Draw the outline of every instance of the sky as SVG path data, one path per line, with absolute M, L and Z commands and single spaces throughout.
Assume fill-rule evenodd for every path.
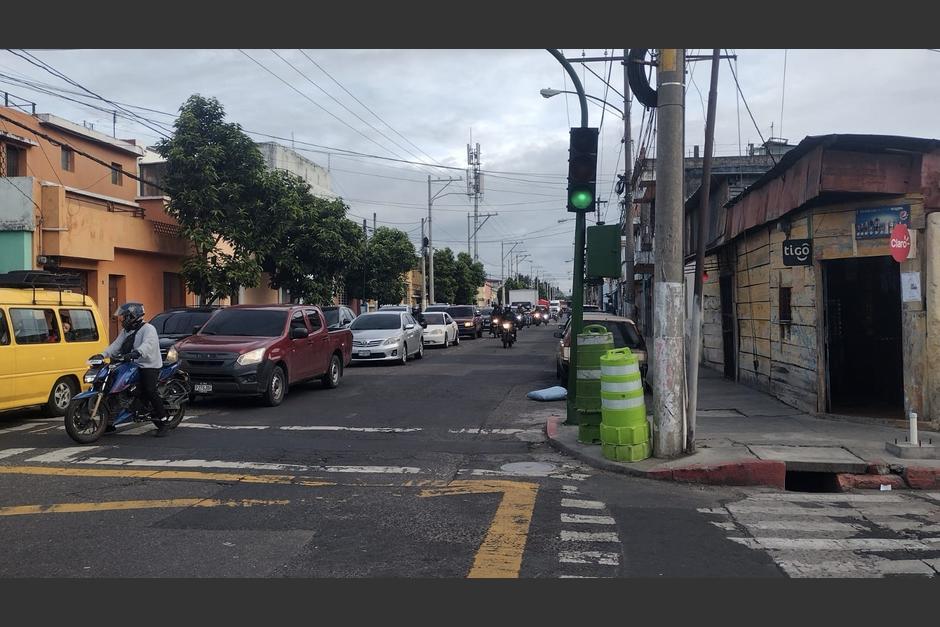
M 31 54 L 73 81 L 111 101 L 157 110 L 140 114 L 168 126 L 183 100 L 195 93 L 218 98 L 230 120 L 252 132 L 278 136 L 308 158 L 330 170 L 333 190 L 348 203 L 353 220 L 376 217 L 379 225 L 402 229 L 419 246 L 421 217 L 427 217 L 428 178 L 463 177 L 461 182 L 431 184 L 436 198 L 432 215 L 434 247 L 467 251 L 467 215 L 474 207 L 466 192 L 467 143 L 480 144 L 483 190 L 479 213 L 495 213 L 478 232 L 479 256 L 489 276 L 500 278 L 502 249 L 527 255 L 518 266 L 570 291 L 574 222 L 564 208 L 569 126 L 580 124 L 577 97 L 564 95 L 542 98 L 540 88 L 573 89 L 560 64 L 543 50 L 247 50 L 29 50 Z M 726 60 L 720 66 L 715 142 L 717 155 L 735 155 L 771 136 L 787 138 L 793 145 L 808 135 L 835 133 L 890 134 L 940 138 L 940 52 L 925 50 L 734 50 L 742 100 Z M 587 92 L 612 106 L 589 104 L 590 126 L 601 126 L 597 195 L 602 202 L 602 221 L 617 222 L 619 213 L 614 174 L 623 172 L 623 71 L 618 61 L 575 64 Z M 78 88 L 7 51 L 0 51 L 0 90 L 37 103 L 37 112 L 47 112 L 112 133 L 112 113 L 97 110 L 15 83 L 20 78 L 78 92 Z M 686 102 L 686 153 L 703 144 L 710 61 L 690 62 Z M 152 145 L 160 136 L 138 122 L 118 118 L 117 135 Z M 632 110 L 634 157 L 643 140 L 644 107 L 634 100 Z M 565 50 L 567 58 L 622 55 L 622 49 Z M 86 96 L 86 100 L 110 111 L 113 106 Z M 688 54 L 707 55 L 710 50 L 688 50 Z

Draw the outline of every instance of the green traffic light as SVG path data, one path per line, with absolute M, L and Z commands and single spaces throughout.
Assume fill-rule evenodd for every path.
M 570 197 L 570 202 L 573 207 L 580 210 L 589 209 L 593 203 L 593 196 L 588 190 L 575 190 Z

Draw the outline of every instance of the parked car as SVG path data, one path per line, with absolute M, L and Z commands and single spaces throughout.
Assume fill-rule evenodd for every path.
M 327 322 L 327 328 L 331 331 L 339 329 L 347 328 L 357 316 L 349 307 L 341 306 L 330 306 L 320 307 Z
M 291 385 L 319 378 L 327 389 L 336 387 L 351 359 L 352 333 L 345 329 L 328 332 L 326 318 L 318 307 L 307 305 L 239 305 L 219 310 L 196 334 L 176 344 L 183 370 L 190 374 L 194 395 L 239 394 L 260 396 L 268 406 L 277 406 L 282 402 Z
M 395 361 L 404 365 L 410 356 L 419 359 L 423 357 L 423 329 L 409 312 L 385 312 L 379 311 L 360 315 L 350 326 L 353 337 L 353 351 L 352 358 L 354 362 L 377 361 Z
M 426 325 L 424 329 L 423 340 L 426 346 L 437 345 L 445 347 L 451 345 L 458 346 L 460 339 L 458 324 L 454 320 L 448 312 L 428 312 L 423 315 Z
M 491 325 L 493 308 L 488 306 L 481 309 L 482 325 L 484 329 L 488 329 Z
M 383 305 L 379 307 L 378 311 L 410 311 L 412 307 L 405 305 Z
M 45 413 L 55 417 L 64 415 L 74 395 L 80 392 L 89 356 L 103 351 L 109 345 L 106 326 L 92 298 L 66 290 L 80 285 L 58 275 L 45 272 L 11 272 L 0 276 L 0 410 L 16 409 L 42 404 Z
M 586 312 L 583 319 L 584 325 L 593 324 L 599 324 L 605 327 L 613 334 L 614 348 L 629 347 L 637 358 L 644 385 L 648 385 L 646 381 L 648 366 L 647 352 L 645 342 L 633 321 L 627 318 L 601 312 Z M 563 330 L 555 333 L 555 337 L 560 339 L 556 357 L 556 375 L 562 385 L 566 385 L 568 378 L 571 327 L 569 318 Z
M 482 315 L 479 309 L 472 305 L 457 305 L 450 307 L 446 310 L 458 325 L 460 334 L 474 338 L 478 338 L 482 337 L 483 329 Z
M 426 312 L 443 311 L 447 311 L 452 305 L 444 303 L 435 303 L 428 306 L 424 311 Z
M 156 329 L 159 337 L 161 355 L 165 360 L 169 349 L 178 342 L 190 336 L 203 326 L 214 313 L 219 310 L 220 306 L 200 306 L 196 307 L 182 307 L 169 309 L 153 317 L 150 321 Z

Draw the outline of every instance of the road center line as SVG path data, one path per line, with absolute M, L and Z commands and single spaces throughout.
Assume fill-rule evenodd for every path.
M 485 537 L 477 552 L 468 578 L 518 578 L 539 487 L 536 483 L 510 481 L 478 481 L 458 480 L 445 487 L 423 490 L 418 496 L 425 497 L 466 494 L 501 492 L 503 496 Z
M 104 502 L 66 503 L 46 505 L 29 505 L 5 507 L 0 508 L 0 516 L 9 516 L 54 513 L 79 513 L 122 510 L 196 507 L 248 507 L 260 505 L 284 505 L 289 504 L 289 500 L 269 500 L 249 499 L 227 500 L 196 498 L 182 499 L 137 500 Z
M 311 487 L 336 485 L 334 483 L 311 478 L 289 475 L 255 475 L 231 473 L 163 470 L 138 470 L 123 468 L 90 468 L 31 466 L 0 466 L 0 474 L 40 475 L 51 476 L 140 478 L 163 480 L 185 480 L 271 484 L 284 484 L 301 485 Z

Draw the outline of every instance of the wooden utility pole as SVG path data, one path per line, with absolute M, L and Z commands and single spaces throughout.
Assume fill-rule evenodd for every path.
M 632 186 L 633 168 L 630 89 L 628 79 L 628 49 L 624 49 L 623 71 L 624 93 L 624 149 L 625 161 L 624 184 L 624 206 L 621 232 L 625 239 L 623 268 L 621 280 L 621 314 L 635 321 L 635 291 L 634 286 L 635 264 L 635 248 L 632 207 L 633 203 Z
M 700 190 L 700 201 L 696 239 L 696 253 L 693 303 L 687 376 L 688 380 L 688 427 L 686 439 L 686 452 L 691 453 L 695 451 L 695 439 L 697 403 L 698 376 L 701 346 L 703 295 L 703 281 L 706 233 L 710 217 L 710 190 L 717 94 L 717 87 L 720 57 L 720 49 L 713 49 L 710 89 L 709 90 L 704 147 L 703 174 Z
M 684 411 L 685 365 L 683 345 L 684 311 L 682 242 L 683 216 L 685 61 L 685 49 L 659 49 L 657 83 L 658 112 L 657 158 L 656 163 L 657 201 L 655 220 L 655 254 L 653 352 L 654 455 L 659 458 L 672 458 L 682 454 L 685 431 Z

